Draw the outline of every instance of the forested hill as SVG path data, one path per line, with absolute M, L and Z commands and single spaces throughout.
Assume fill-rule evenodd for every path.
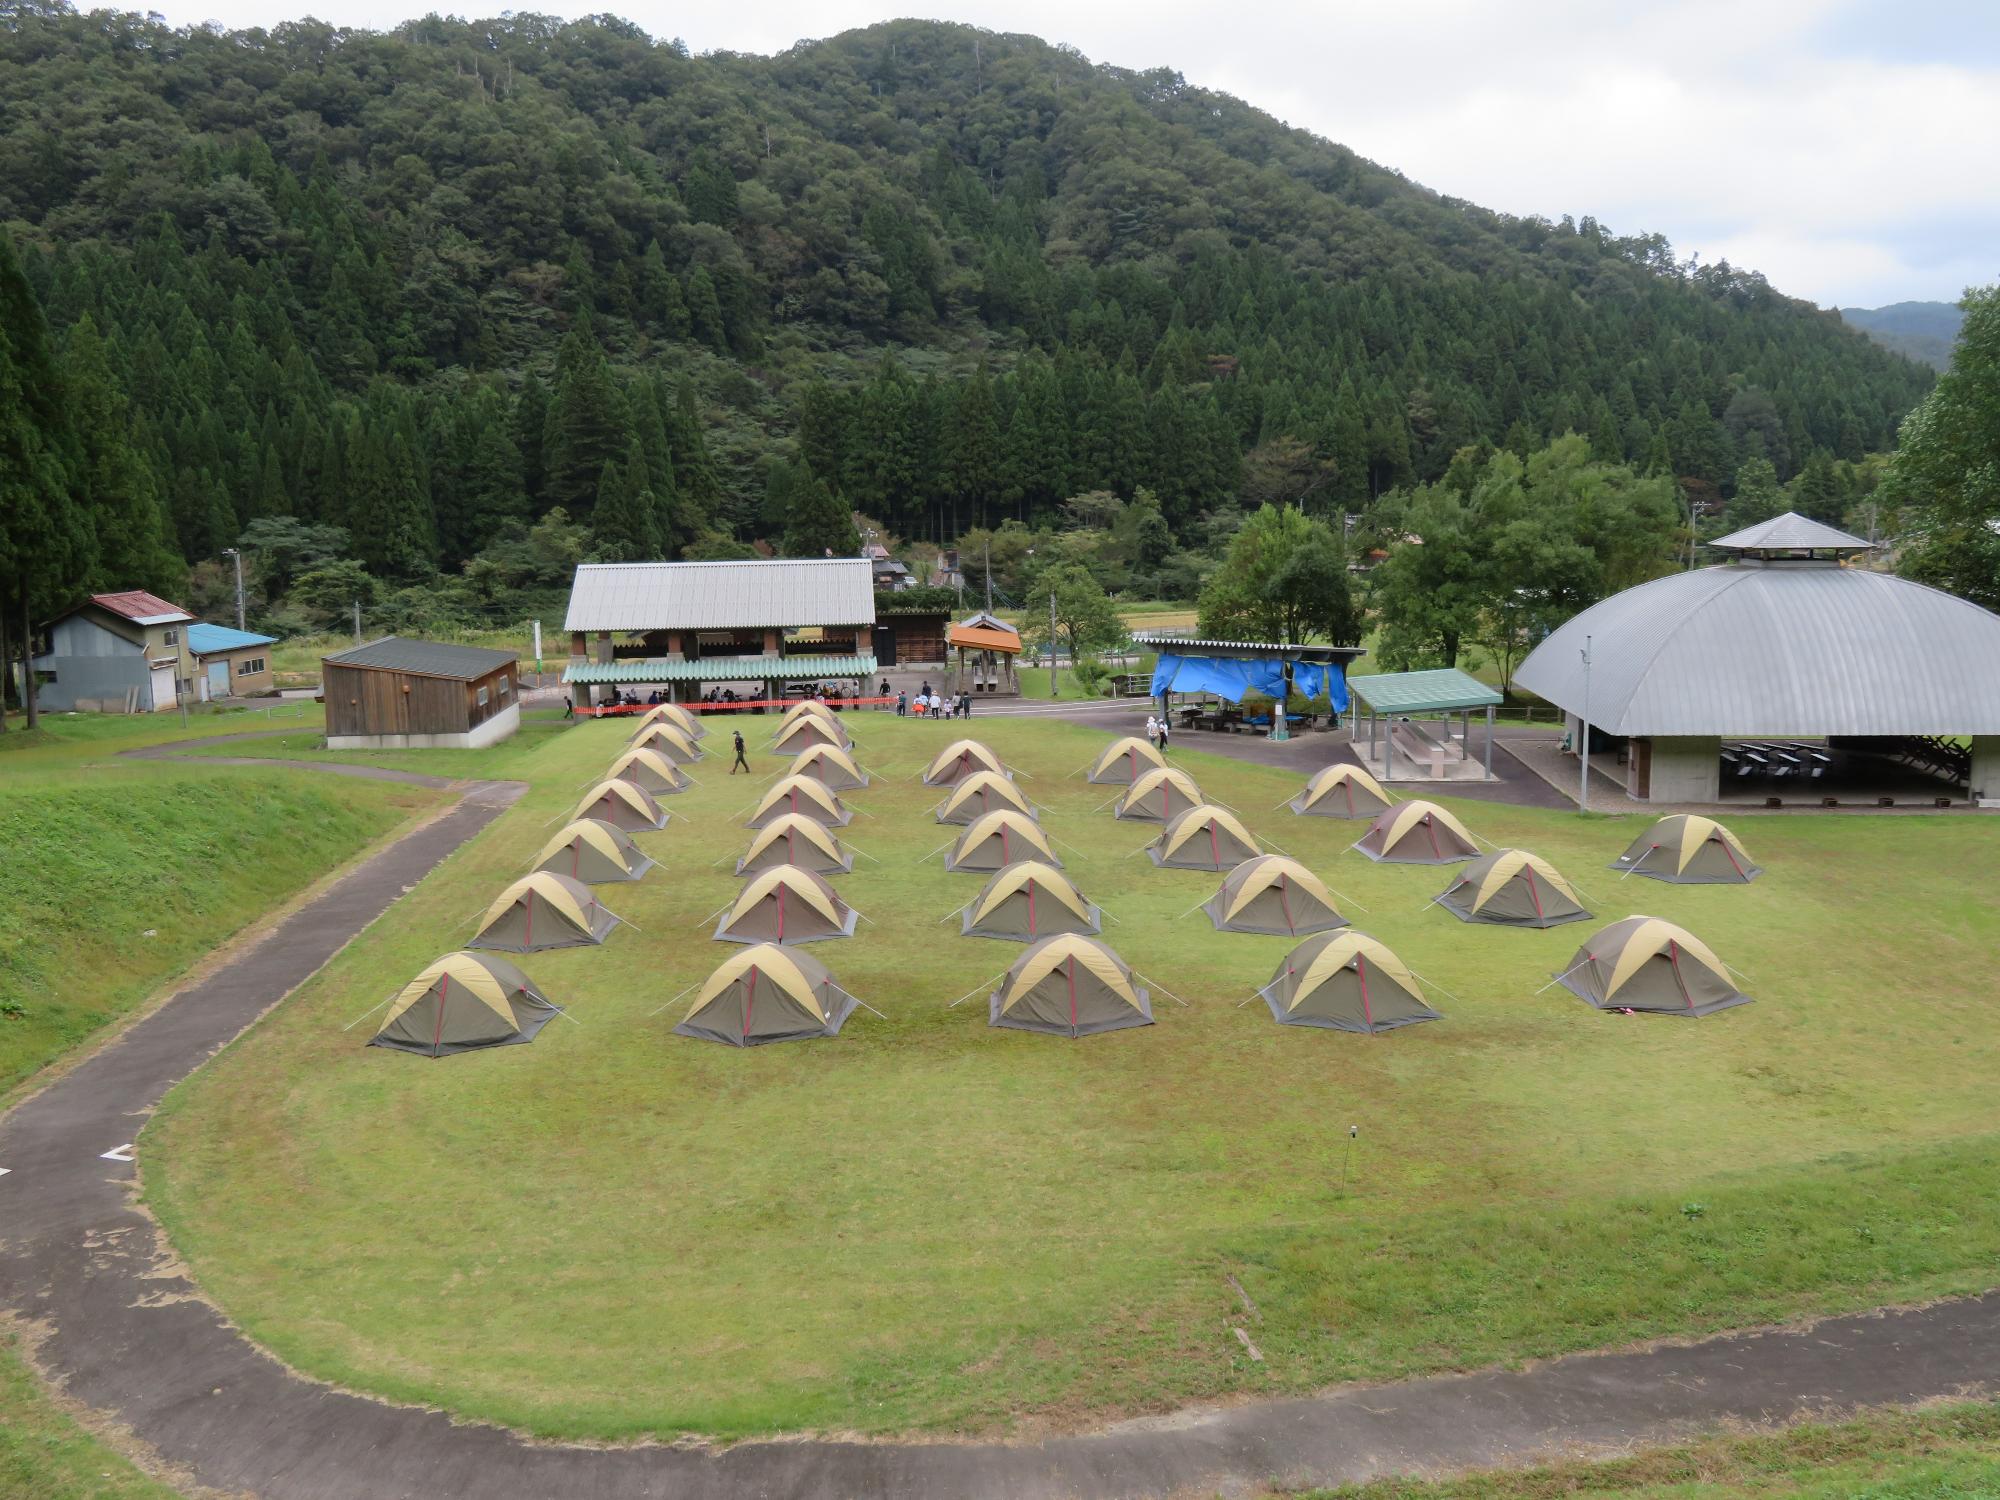
M 1948 367 L 1965 315 L 1957 303 L 1930 301 L 1908 301 L 1873 309 L 1847 308 L 1839 310 L 1844 320 L 1887 348 L 1940 370 Z
M 1078 492 L 1150 490 L 1179 545 L 1207 545 L 1244 502 L 1276 497 L 1356 510 L 1387 488 L 1439 476 L 1458 447 L 1481 439 L 1525 452 L 1572 428 L 1601 456 L 1726 487 L 1744 461 L 1768 457 L 1782 480 L 1820 451 L 1848 460 L 1887 446 L 1930 374 L 1728 265 L 1683 267 L 1659 237 L 1618 238 L 1593 222 L 1517 220 L 1449 199 L 1168 71 L 1123 72 L 1031 38 L 934 23 L 895 22 L 762 57 L 689 54 L 614 20 L 425 20 L 383 35 L 302 22 L 228 34 L 8 0 L 0 4 L 0 208 L 61 349 L 140 460 L 123 482 L 156 487 L 183 555 L 210 557 L 259 516 L 341 524 L 378 577 L 419 578 L 558 506 L 594 525 L 597 556 L 716 551 L 760 534 L 819 550 L 795 519 L 838 496 L 906 535 L 941 537 L 1009 516 L 1042 519 Z

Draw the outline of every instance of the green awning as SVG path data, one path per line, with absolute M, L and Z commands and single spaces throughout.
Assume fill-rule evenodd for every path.
M 843 656 L 802 656 L 716 657 L 687 660 L 627 660 L 606 664 L 594 663 L 572 664 L 563 672 L 563 683 L 582 685 L 628 685 L 691 681 L 782 681 L 873 677 L 878 667 L 874 655 L 847 655 Z
M 1348 678 L 1349 691 L 1372 713 L 1413 715 L 1480 708 L 1502 703 L 1501 693 L 1456 668 L 1356 676 Z

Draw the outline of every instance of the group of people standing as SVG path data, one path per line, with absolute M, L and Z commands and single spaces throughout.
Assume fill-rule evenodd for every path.
M 970 719 L 972 710 L 971 694 L 949 695 L 933 692 L 927 680 L 913 698 L 907 691 L 897 693 L 895 713 L 899 717 L 960 718 Z

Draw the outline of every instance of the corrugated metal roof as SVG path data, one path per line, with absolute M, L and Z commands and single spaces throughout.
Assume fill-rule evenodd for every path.
M 1348 677 L 1349 690 L 1364 701 L 1372 711 L 1387 713 L 1422 713 L 1497 705 L 1503 701 L 1501 693 L 1456 668 L 1440 669 Z
M 197 657 L 251 647 L 274 644 L 276 638 L 199 621 L 189 626 L 187 636 L 190 652 Z
M 1214 655 L 1225 652 L 1246 656 L 1294 658 L 1313 661 L 1346 661 L 1366 655 L 1365 649 L 1358 647 L 1340 647 L 1317 644 L 1228 641 L 1183 636 L 1164 631 L 1156 632 L 1134 632 L 1130 640 L 1135 644 L 1174 654 Z
M 872 625 L 875 618 L 872 566 L 864 557 L 659 563 L 586 564 L 577 568 L 564 629 L 572 631 L 714 630 L 745 628 L 788 628 L 819 625 Z
M 517 659 L 517 653 L 391 636 L 323 658 L 323 662 L 345 666 L 408 672 L 417 675 L 464 680 L 478 679 Z
M 1718 550 L 1739 552 L 1790 551 L 1810 550 L 1848 552 L 1869 550 L 1872 544 L 1863 539 L 1793 512 L 1787 513 L 1714 540 L 1707 545 Z
M 872 655 L 747 657 L 706 658 L 690 661 L 648 660 L 573 664 L 562 673 L 564 683 L 590 685 L 654 684 L 679 681 L 802 680 L 874 676 L 878 660 Z
M 1951 595 L 1891 575 L 1829 565 L 1723 565 L 1655 580 L 1605 600 L 1559 627 L 1526 659 L 1515 676 L 1519 686 L 1574 713 L 1584 709 L 1584 671 L 1579 653 L 1590 636 L 1589 719 L 1611 735 L 1770 736 L 1836 734 L 2000 734 L 2000 617 Z
M 132 622 L 146 625 L 191 620 L 192 616 L 182 608 L 147 591 L 134 590 L 121 592 L 91 595 L 91 602 Z

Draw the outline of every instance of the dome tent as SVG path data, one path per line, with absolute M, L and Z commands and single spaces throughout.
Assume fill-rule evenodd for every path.
M 1671 883 L 1747 883 L 1763 872 L 1752 862 L 1738 839 L 1722 824 L 1698 815 L 1682 814 L 1664 817 L 1640 835 L 1610 868 Z
M 1377 862 L 1421 864 L 1445 864 L 1473 858 L 1479 853 L 1473 836 L 1451 813 L 1429 801 L 1414 800 L 1394 805 L 1380 813 L 1354 847 Z
M 978 741 L 962 739 L 951 743 L 933 759 L 923 774 L 922 783 L 927 786 L 940 787 L 955 786 L 961 779 L 983 770 L 1006 776 L 1010 774 L 997 755 Z
M 948 795 L 935 809 L 935 821 L 941 824 L 970 825 L 992 811 L 1007 809 L 1031 818 L 1035 816 L 1034 810 L 1015 784 L 1003 775 L 982 769 L 957 781 Z
M 1205 798 L 1191 777 L 1176 768 L 1159 767 L 1142 774 L 1118 800 L 1114 815 L 1117 819 L 1168 822 L 1177 813 L 1204 802 Z
M 962 935 L 1031 942 L 1059 933 L 1095 934 L 1101 930 L 1100 909 L 1088 902 L 1068 877 L 1050 865 L 1029 860 L 1007 865 L 992 876 L 975 899 L 963 908 Z
M 836 1035 L 859 1002 L 836 985 L 827 969 L 811 955 L 771 943 L 761 943 L 726 958 L 703 985 L 685 1019 L 673 1029 L 679 1035 L 742 1047 Z
M 588 884 L 638 880 L 656 862 L 642 851 L 628 833 L 612 824 L 598 819 L 585 818 L 570 822 L 543 846 L 535 861 L 535 868 L 573 877 Z
M 1525 850 L 1501 849 L 1477 859 L 1460 870 L 1436 901 L 1463 921 L 1534 928 L 1546 928 L 1591 917 L 1575 891 L 1552 865 Z
M 1012 808 L 1000 808 L 977 819 L 962 832 L 944 864 L 948 871 L 990 872 L 1020 860 L 1033 860 L 1058 869 L 1063 867 L 1043 829 L 1028 815 Z
M 767 867 L 748 882 L 720 920 L 713 935 L 715 940 L 746 943 L 767 942 L 788 945 L 852 936 L 858 914 L 843 901 L 831 885 L 820 875 L 796 865 L 782 864 Z
M 823 701 L 808 698 L 797 702 L 784 712 L 774 733 L 781 733 L 803 718 L 815 717 L 835 726 L 840 722 L 834 710 Z
M 1009 969 L 989 1000 L 989 1026 L 1035 1031 L 1075 1038 L 1112 1030 L 1153 1024 L 1149 994 L 1133 984 L 1130 970 L 1109 947 L 1094 937 L 1065 933 L 1040 940 L 1024 952 Z
M 627 832 L 657 831 L 666 827 L 669 816 L 649 792 L 629 781 L 620 779 L 608 779 L 598 783 L 587 792 L 572 814 L 572 819 L 599 819 Z
M 853 742 L 843 726 L 829 716 L 825 717 L 815 714 L 805 714 L 780 727 L 772 737 L 770 748 L 773 752 L 794 754 L 818 748 L 828 748 L 843 752 L 851 748 Z
M 1358 765 L 1342 762 L 1324 767 L 1310 778 L 1304 790 L 1287 805 L 1295 814 L 1343 819 L 1371 819 L 1394 804 L 1391 795 L 1368 771 Z
M 817 743 L 795 755 L 786 775 L 790 777 L 806 777 L 819 781 L 830 790 L 838 792 L 863 788 L 869 786 L 870 778 L 856 763 L 846 749 L 830 743 Z
M 677 766 L 693 763 L 704 758 L 704 754 L 693 741 L 672 725 L 662 722 L 646 727 L 633 736 L 627 750 L 651 750 Z
M 1282 1024 L 1374 1033 L 1441 1018 L 1425 1002 L 1415 975 L 1382 943 L 1362 932 L 1347 930 L 1308 937 L 1288 954 L 1259 995 L 1267 1001 L 1275 1020 Z
M 467 948 L 519 953 L 601 944 L 620 919 L 602 906 L 586 884 L 566 875 L 538 871 L 513 882 L 492 902 L 481 918 L 478 932 Z
M 752 875 L 777 866 L 794 865 L 820 875 L 848 872 L 852 867 L 852 856 L 823 824 L 798 814 L 784 814 L 765 823 L 756 833 L 747 850 L 734 867 L 736 875 Z
M 1556 982 L 1600 1010 L 1621 1010 L 1697 1017 L 1751 1002 L 1734 984 L 1725 965 L 1705 944 L 1677 925 L 1654 917 L 1631 916 L 1600 929 L 1585 942 Z
M 542 1027 L 560 1012 L 517 967 L 496 956 L 457 951 L 436 961 L 411 980 L 389 1005 L 388 1013 L 368 1044 L 434 1058 L 493 1047 L 532 1042 Z
M 679 704 L 665 703 L 650 707 L 638 722 L 640 729 L 648 728 L 657 723 L 664 723 L 680 731 L 682 735 L 691 741 L 698 741 L 706 736 L 707 731 L 700 718 Z
M 787 775 L 773 784 L 759 800 L 751 816 L 745 820 L 745 827 L 761 828 L 784 816 L 803 816 L 831 827 L 845 827 L 852 819 L 852 814 L 835 794 L 821 782 L 811 777 Z
M 607 778 L 628 780 L 655 796 L 675 795 L 687 790 L 690 780 L 673 761 L 654 749 L 627 750 L 612 765 L 606 773 Z
M 1333 895 L 1320 879 L 1295 860 L 1276 854 L 1260 856 L 1234 867 L 1204 907 L 1217 931 L 1293 936 L 1347 926 L 1335 906 Z
M 1203 804 L 1177 812 L 1146 851 L 1156 867 L 1226 872 L 1246 860 L 1256 858 L 1260 852 L 1257 842 L 1232 812 L 1212 804 Z
M 1126 736 L 1117 740 L 1103 751 L 1092 764 L 1087 776 L 1089 782 L 1101 784 L 1130 784 L 1146 771 L 1165 766 L 1165 760 L 1158 748 L 1145 739 L 1133 736 Z

